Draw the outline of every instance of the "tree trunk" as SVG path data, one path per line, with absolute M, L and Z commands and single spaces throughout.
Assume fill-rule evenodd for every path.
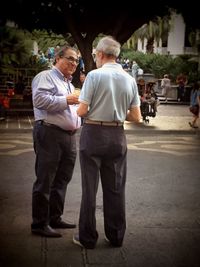
M 154 53 L 154 39 L 148 39 L 147 42 L 146 49 L 147 53 L 152 54 Z
M 78 43 L 76 40 L 77 45 L 83 60 L 84 64 L 84 70 L 86 74 L 93 69 L 97 68 L 96 67 L 96 65 L 93 59 L 92 53 L 93 49 L 92 44 L 93 44 L 93 40 L 90 38 L 79 38 Z M 75 87 L 79 84 L 80 80 L 79 82 L 80 71 L 80 67 L 78 66 L 76 71 L 73 76 L 73 83 Z

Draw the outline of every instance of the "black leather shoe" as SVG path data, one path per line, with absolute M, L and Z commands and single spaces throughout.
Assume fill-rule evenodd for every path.
M 31 230 L 33 234 L 38 235 L 44 236 L 47 237 L 51 237 L 58 238 L 63 236 L 58 232 L 57 232 L 48 225 L 43 226 L 45 227 L 39 228 L 32 228 Z
M 115 242 L 115 243 L 110 241 L 106 236 L 104 238 L 107 243 L 114 247 L 121 247 L 122 246 L 122 242 Z
M 76 228 L 76 225 L 75 224 L 67 223 L 61 220 L 56 222 L 51 222 L 50 225 L 52 228 L 69 229 Z

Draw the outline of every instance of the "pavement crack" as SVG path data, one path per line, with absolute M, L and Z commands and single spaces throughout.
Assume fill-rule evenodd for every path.
M 89 267 L 88 258 L 87 253 L 87 249 L 83 248 L 82 248 L 81 252 L 83 261 L 83 266 L 85 267 Z
M 48 250 L 47 239 L 43 237 L 41 239 L 41 261 L 44 267 L 47 267 L 47 256 Z

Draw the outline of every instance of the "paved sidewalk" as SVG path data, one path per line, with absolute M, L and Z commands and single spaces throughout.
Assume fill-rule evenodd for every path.
M 186 133 L 196 134 L 200 134 L 200 123 L 198 123 L 199 129 L 194 129 L 189 126 L 189 122 L 191 121 L 191 116 L 175 116 L 177 115 L 172 116 L 158 115 L 154 118 L 149 117 L 149 123 L 145 123 L 145 122 L 138 124 L 136 124 L 128 122 L 125 123 L 125 130 L 128 132 L 133 132 L 146 133 L 148 132 L 149 134 L 154 133 L 175 133 L 179 134 Z
M 153 133 L 151 132 L 158 133 L 175 133 L 180 134 L 184 133 L 199 134 L 200 132 L 200 119 L 198 122 L 199 129 L 194 129 L 189 126 L 189 122 L 192 118 L 192 114 L 190 113 L 187 105 L 165 105 L 163 104 L 158 107 L 158 111 L 155 118 L 149 116 L 149 123 L 141 122 L 143 123 L 138 124 L 127 122 L 125 122 L 125 128 L 126 132 L 131 133 Z M 33 116 L 13 116 L 8 118 L 4 121 L 0 121 L 0 132 L 9 132 L 9 131 L 13 132 L 24 131 L 22 132 L 31 131 L 33 128 L 34 120 Z

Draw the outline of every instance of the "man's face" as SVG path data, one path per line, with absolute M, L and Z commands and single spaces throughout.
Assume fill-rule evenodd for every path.
M 77 53 L 73 50 L 72 49 L 68 49 L 63 56 L 58 59 L 56 65 L 60 71 L 64 74 L 65 77 L 69 77 L 70 76 L 75 72 L 78 65 L 79 61 Z
M 85 74 L 81 73 L 83 74 L 80 74 L 80 82 L 83 83 L 84 82 L 86 77 Z

